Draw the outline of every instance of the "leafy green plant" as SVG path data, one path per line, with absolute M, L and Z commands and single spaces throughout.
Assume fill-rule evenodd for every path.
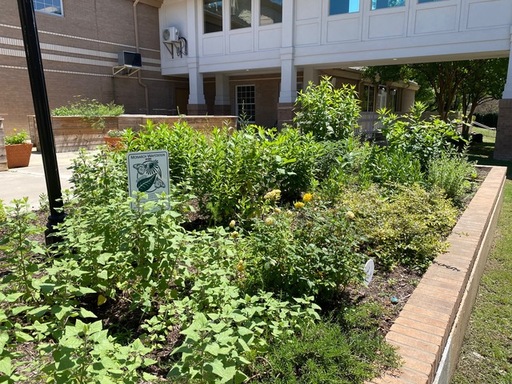
M 4 137 L 5 145 L 9 145 L 22 144 L 26 142 L 30 137 L 26 131 L 18 131 L 15 128 L 13 133 Z
M 79 96 L 75 96 L 74 101 L 70 101 L 67 105 L 55 108 L 50 112 L 54 116 L 80 116 L 84 118 L 84 120 L 91 124 L 92 128 L 103 129 L 105 126 L 105 117 L 119 116 L 124 113 L 124 106 L 114 104 L 114 102 L 102 103 L 95 99 L 90 99 Z
M 300 91 L 297 97 L 296 104 L 297 110 L 293 121 L 297 128 L 304 134 L 312 133 L 316 140 L 338 140 L 349 137 L 357 126 L 360 113 L 359 99 L 358 99 L 354 86 L 344 85 L 340 88 L 335 88 L 331 82 L 329 77 L 323 77 L 317 86 L 310 82 L 305 91 Z
M 277 209 L 262 220 L 256 220 L 252 231 L 248 237 L 246 253 L 250 255 L 245 262 L 245 270 L 248 285 L 253 286 L 289 297 L 295 297 L 303 295 L 312 295 L 326 299 L 333 295 L 339 289 L 346 286 L 351 282 L 361 281 L 364 258 L 359 252 L 360 240 L 349 217 L 344 209 L 322 209 L 321 202 L 314 202 L 311 194 L 304 194 L 304 201 L 296 202 L 294 211 L 281 211 Z
M 443 189 L 448 198 L 452 199 L 456 204 L 460 204 L 467 193 L 472 188 L 471 181 L 476 178 L 476 171 L 473 165 L 467 161 L 467 159 L 461 156 L 444 156 L 438 158 L 432 159 L 428 167 L 427 183 L 432 187 Z
M 364 162 L 361 171 L 361 175 L 368 178 L 372 182 L 376 183 L 383 186 L 388 186 L 392 188 L 397 184 L 408 185 L 424 182 L 424 175 L 421 169 L 421 163 L 415 154 L 407 151 L 403 148 L 394 146 L 386 147 L 373 146 L 368 156 Z
M 393 194 L 389 196 L 382 195 L 375 187 L 363 191 L 359 190 L 344 190 L 342 203 L 353 212 L 356 229 L 366 239 L 364 247 L 368 256 L 374 256 L 379 264 L 385 268 L 391 268 L 396 265 L 400 264 L 419 270 L 424 270 L 428 267 L 435 256 L 444 249 L 445 244 L 442 240 L 455 223 L 457 212 L 452 203 L 444 198 L 444 193 L 440 190 L 433 190 L 429 192 L 415 184 L 407 187 L 397 185 Z
M 286 342 L 274 345 L 265 359 L 260 361 L 254 366 L 256 381 L 262 383 L 302 383 L 306 384 L 343 383 L 349 384 L 362 383 L 374 377 L 382 367 L 395 367 L 399 364 L 392 348 L 385 344 L 382 336 L 375 333 L 371 324 L 375 324 L 370 311 L 366 310 L 369 304 L 357 308 L 345 308 L 347 315 L 358 318 L 362 323 L 351 323 L 342 318 L 341 324 L 334 319 L 312 325 L 289 338 Z M 367 329 L 361 325 L 371 323 Z
M 426 105 L 418 101 L 411 109 L 410 112 L 400 117 L 387 110 L 379 110 L 379 120 L 382 125 L 382 131 L 389 146 L 395 148 L 402 150 L 402 153 L 408 153 L 418 157 L 423 171 L 426 169 L 430 160 L 455 151 L 455 147 L 453 143 L 462 140 L 453 123 L 444 121 L 439 118 L 434 116 L 428 119 L 423 119 L 423 114 L 426 109 Z
M 35 213 L 31 211 L 28 202 L 28 198 L 14 200 L 12 206 L 5 207 L 6 217 L 2 224 L 3 232 L 3 236 L 0 242 L 0 249 L 6 256 L 2 261 L 3 266 L 9 271 L 2 279 L 2 283 L 9 284 L 10 292 L 19 292 L 28 301 L 36 301 L 38 298 L 38 293 L 34 283 L 34 275 L 38 273 L 39 265 L 36 255 L 44 255 L 45 251 L 38 241 L 34 239 L 34 235 L 43 231 L 42 228 L 35 225 Z

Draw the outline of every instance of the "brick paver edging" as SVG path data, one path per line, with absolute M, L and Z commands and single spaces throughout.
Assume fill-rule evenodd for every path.
M 506 177 L 506 167 L 490 167 L 489 173 L 448 237 L 449 247 L 447 252 L 438 256 L 424 275 L 387 334 L 386 340 L 396 348 L 402 359 L 402 366 L 395 372 L 387 373 L 367 384 L 425 384 L 429 383 L 444 384 L 449 382 L 455 368 L 462 343 L 483 271 L 492 243 L 503 199 L 503 190 Z

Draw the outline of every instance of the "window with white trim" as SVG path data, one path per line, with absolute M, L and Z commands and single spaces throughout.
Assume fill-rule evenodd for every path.
M 405 0 L 372 0 L 371 9 L 374 10 L 387 8 L 403 6 L 405 5 Z
M 278 23 L 282 23 L 282 0 L 261 0 L 260 5 L 260 25 L 266 25 Z
M 33 2 L 34 10 L 37 11 L 46 13 L 51 14 L 58 15 L 62 16 L 63 14 L 62 0 L 34 0 Z
M 203 6 L 204 26 L 204 33 L 219 32 L 223 30 L 223 23 L 222 14 L 223 4 L 222 0 L 204 0 Z
M 359 6 L 360 0 L 330 0 L 329 5 L 329 15 L 345 14 L 350 13 L 354 13 L 359 12 Z
M 247 28 L 252 26 L 252 7 L 251 0 L 232 0 L 230 8 L 231 14 L 231 29 Z
M 255 85 L 236 85 L 236 95 L 237 99 L 236 108 L 237 115 L 241 119 L 250 123 L 255 123 Z

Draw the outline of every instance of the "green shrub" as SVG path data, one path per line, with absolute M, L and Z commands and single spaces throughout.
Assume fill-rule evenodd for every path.
M 316 140 L 338 140 L 346 138 L 353 134 L 354 130 L 358 125 L 358 121 L 360 114 L 359 100 L 354 86 L 344 85 L 340 88 L 335 88 L 331 82 L 329 77 L 323 77 L 317 86 L 310 82 L 305 91 L 300 91 L 297 97 L 296 104 L 296 113 L 293 122 L 302 134 L 312 133 Z
M 455 151 L 455 147 L 453 143 L 462 140 L 455 127 L 452 123 L 445 122 L 438 117 L 433 117 L 424 120 L 423 115 L 426 109 L 426 105 L 418 101 L 411 109 L 409 113 L 400 117 L 385 110 L 379 110 L 379 120 L 382 125 L 382 131 L 389 147 L 398 149 L 405 153 L 409 153 L 418 158 L 421 164 L 422 170 L 426 169 L 430 160 Z
M 310 200 L 312 194 L 306 194 L 303 202 L 297 202 L 293 211 L 282 211 L 278 208 L 262 219 L 256 220 L 253 228 L 247 239 L 245 252 L 246 258 L 244 266 L 247 279 L 246 284 L 253 289 L 261 289 L 292 297 L 311 295 L 328 300 L 341 288 L 346 287 L 349 283 L 362 281 L 362 267 L 365 261 L 363 256 L 359 253 L 360 239 L 346 211 L 342 209 L 321 209 L 320 204 Z
M 69 102 L 68 105 L 55 108 L 51 111 L 53 116 L 81 116 L 89 118 L 95 118 L 101 116 L 118 116 L 124 113 L 124 106 L 115 104 L 112 102 L 106 103 L 102 103 L 95 99 L 80 98 L 80 96 L 76 96 L 74 101 Z
M 114 104 L 114 102 L 102 103 L 95 99 L 80 98 L 80 96 L 76 96 L 74 101 L 69 102 L 68 105 L 55 108 L 50 112 L 54 116 L 80 116 L 94 128 L 101 129 L 105 128 L 105 122 L 104 117 L 118 116 L 124 113 L 124 106 Z
M 425 270 L 437 254 L 446 248 L 443 240 L 456 222 L 457 211 L 451 203 L 444 198 L 444 193 L 440 190 L 426 191 L 417 184 L 406 187 L 397 185 L 394 194 L 384 197 L 376 187 L 365 190 L 344 190 L 343 195 L 343 203 L 354 213 L 357 230 L 366 239 L 364 247 L 369 257 L 374 256 L 379 264 L 385 268 L 391 268 L 396 265 L 404 265 L 419 270 Z
M 205 136 L 201 133 L 189 126 L 187 122 L 183 121 L 177 122 L 170 126 L 164 123 L 155 124 L 149 119 L 139 132 L 129 131 L 126 137 L 127 151 L 131 152 L 157 150 L 167 150 L 169 153 L 169 166 L 170 180 L 177 184 L 187 184 L 191 182 L 197 169 L 202 166 L 201 161 L 204 156 L 203 153 L 206 149 L 207 145 Z
M 283 201 L 292 201 L 311 186 L 313 181 L 318 145 L 309 135 L 300 135 L 296 130 L 288 129 L 280 133 L 255 126 L 249 126 L 244 130 L 231 133 L 225 130 L 214 130 L 208 149 L 204 151 L 192 185 L 193 192 L 199 199 L 201 210 L 208 215 L 218 224 L 226 224 L 231 220 L 237 218 L 246 221 L 260 214 L 264 195 L 271 190 L 280 188 Z
M 428 169 L 427 183 L 432 187 L 443 189 L 447 196 L 457 204 L 461 203 L 464 197 L 471 189 L 472 185 L 470 180 L 476 178 L 476 171 L 473 165 L 468 162 L 466 158 L 459 156 L 443 156 L 433 159 L 429 164 Z
M 6 218 L 5 206 L 4 205 L 3 200 L 0 199 L 0 223 L 4 222 Z
M 341 326 L 333 321 L 326 321 L 303 329 L 300 333 L 289 338 L 286 342 L 273 346 L 265 360 L 254 367 L 257 382 L 280 384 L 288 383 L 319 384 L 338 384 L 342 383 L 351 384 L 362 383 L 376 376 L 382 367 L 396 367 L 398 363 L 392 348 L 385 344 L 383 337 L 375 333 L 375 324 L 367 329 L 363 328 L 358 324 L 352 324 L 348 327 Z M 368 305 L 362 305 L 360 309 L 347 309 L 347 313 L 367 322 L 372 318 L 366 313 L 356 316 L 354 312 L 366 312 Z
M 386 147 L 372 146 L 368 157 L 366 158 L 361 170 L 360 178 L 364 186 L 364 181 L 368 179 L 382 186 L 392 186 L 397 184 L 408 185 L 423 182 L 424 176 L 421 170 L 421 165 L 420 161 L 414 153 L 411 153 L 400 147 Z

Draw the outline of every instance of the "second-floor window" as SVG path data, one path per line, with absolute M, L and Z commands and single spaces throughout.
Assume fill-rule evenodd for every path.
M 329 15 L 352 13 L 359 12 L 359 0 L 330 0 L 329 11 Z
M 265 25 L 277 23 L 282 23 L 282 0 L 260 0 L 260 9 L 261 7 L 260 16 L 260 25 Z
M 405 5 L 405 0 L 372 0 L 372 4 L 371 9 L 374 10 L 386 8 L 396 7 Z
M 204 33 L 218 32 L 222 31 L 222 4 L 222 0 L 204 0 L 203 12 L 204 18 Z
M 62 2 L 62 0 L 34 0 L 33 4 L 34 6 L 34 10 L 46 13 L 57 15 L 63 15 Z
M 251 0 L 230 0 L 231 8 L 230 6 L 231 14 L 231 29 L 237 29 L 242 28 L 251 27 L 252 19 Z

